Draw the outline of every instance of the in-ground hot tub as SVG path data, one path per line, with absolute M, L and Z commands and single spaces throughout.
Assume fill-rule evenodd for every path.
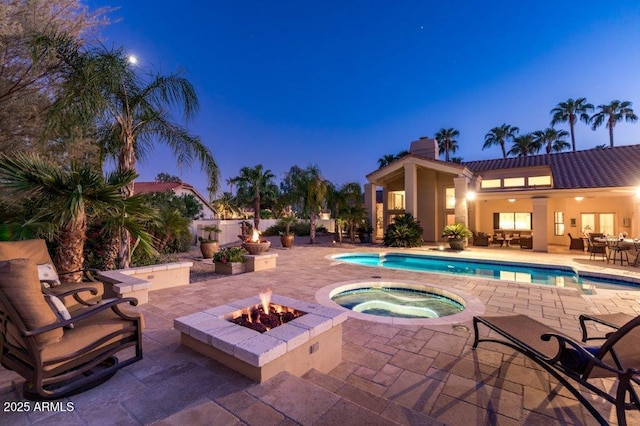
M 260 305 L 262 301 L 257 297 L 244 299 L 175 319 L 174 327 L 181 332 L 181 343 L 200 353 L 210 357 L 235 370 L 257 382 L 264 382 L 282 371 L 286 371 L 301 377 L 312 368 L 327 373 L 337 366 L 341 361 L 342 353 L 342 324 L 347 318 L 346 312 L 312 303 L 301 301 L 283 296 L 273 295 L 270 302 L 304 313 L 293 320 L 262 333 L 234 323 L 232 319 L 242 312 Z
M 485 309 L 484 304 L 477 298 L 461 290 L 434 284 L 411 281 L 385 280 L 378 280 L 340 282 L 322 288 L 316 292 L 316 300 L 325 306 L 343 310 L 351 317 L 364 320 L 402 325 L 453 325 L 473 320 L 473 316 L 482 315 Z M 342 306 L 333 299 L 340 295 L 356 295 L 361 292 L 367 292 L 386 296 L 378 300 L 353 301 L 349 300 Z M 427 304 L 415 305 L 411 304 L 412 299 L 430 299 Z M 404 294 L 387 297 L 389 289 L 398 290 Z M 443 306 L 437 307 L 438 304 L 447 305 L 445 315 Z

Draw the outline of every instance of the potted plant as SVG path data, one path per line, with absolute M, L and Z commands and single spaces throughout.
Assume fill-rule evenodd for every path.
M 357 227 L 357 231 L 359 239 L 361 243 L 372 243 L 372 234 L 374 230 L 371 224 L 367 218 L 366 220 Z
M 218 251 L 213 256 L 213 261 L 215 265 L 215 272 L 220 274 L 231 275 L 242 273 L 244 272 L 244 266 L 245 258 L 242 256 L 248 252 L 240 247 L 229 247 Z
M 218 227 L 214 225 L 215 226 L 206 226 L 202 229 L 208 233 L 207 238 L 199 237 L 201 252 L 204 259 L 212 258 L 213 254 L 219 251 L 219 244 L 217 238 L 217 234 L 222 231 Z M 212 233 L 215 233 L 215 238 L 212 238 Z
M 293 216 L 284 217 L 280 220 L 285 226 L 285 231 L 280 233 L 280 240 L 283 248 L 292 248 L 294 244 L 294 240 L 295 236 L 290 230 L 291 225 L 297 221 Z
M 448 238 L 449 240 L 450 247 L 455 250 L 464 250 L 464 244 L 466 238 L 470 238 L 472 234 L 465 224 L 459 223 L 454 223 L 456 224 L 446 226 L 443 231 L 442 236 Z

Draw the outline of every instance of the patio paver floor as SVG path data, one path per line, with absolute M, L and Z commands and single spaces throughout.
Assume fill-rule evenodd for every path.
M 67 425 L 212 424 L 259 424 L 264 425 L 313 424 L 369 424 L 446 424 L 454 425 L 489 424 L 521 425 L 542 423 L 596 424 L 590 414 L 543 371 L 502 345 L 484 344 L 473 352 L 471 324 L 428 326 L 391 325 L 349 318 L 344 324 L 342 363 L 327 375 L 312 371 L 300 379 L 285 373 L 263 384 L 256 384 L 223 366 L 180 345 L 178 331 L 172 328 L 172 319 L 257 294 L 267 286 L 276 294 L 314 302 L 316 290 L 335 282 L 351 280 L 371 280 L 373 276 L 394 280 L 402 279 L 453 287 L 469 293 L 481 299 L 489 313 L 530 315 L 577 338 L 579 334 L 577 316 L 584 312 L 623 312 L 640 315 L 640 291 L 599 291 L 594 296 L 585 296 L 572 289 L 502 282 L 492 280 L 365 267 L 331 262 L 325 256 L 355 249 L 335 247 L 318 247 L 299 244 L 291 250 L 278 250 L 278 267 L 274 269 L 216 279 L 150 293 L 149 303 L 136 307 L 145 314 L 144 360 L 120 370 L 108 383 L 62 401 L 73 403 L 73 411 L 2 412 L 0 423 L 10 425 L 61 424 Z M 546 254 L 516 249 L 473 248 L 457 255 L 463 257 L 484 257 L 578 266 L 592 270 L 640 276 L 640 269 L 614 267 L 599 261 L 588 261 L 588 254 L 563 250 Z M 21 377 L 0 367 L 0 402 L 20 401 Z M 596 406 L 615 423 L 615 415 L 610 404 L 602 402 Z M 639 413 L 630 413 L 628 423 L 640 422 Z M 377 246 L 364 246 L 357 251 L 383 251 Z

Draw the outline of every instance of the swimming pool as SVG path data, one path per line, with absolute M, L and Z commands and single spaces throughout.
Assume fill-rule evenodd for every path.
M 570 267 L 536 265 L 520 263 L 469 259 L 462 260 L 448 257 L 398 253 L 351 253 L 332 256 L 334 260 L 372 267 L 381 267 L 426 272 L 473 276 L 494 279 L 553 286 L 576 288 L 587 294 L 592 294 L 594 289 L 636 290 L 640 289 L 638 284 L 630 281 L 620 280 L 591 276 L 579 275 L 577 271 Z

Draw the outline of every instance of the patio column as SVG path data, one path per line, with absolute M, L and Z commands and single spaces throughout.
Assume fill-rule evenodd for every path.
M 456 223 L 461 223 L 467 226 L 469 225 L 468 215 L 467 192 L 469 179 L 465 177 L 458 177 L 453 179 L 454 180 L 455 200 L 455 211 L 454 211 Z
M 405 212 L 410 213 L 417 218 L 417 168 L 415 164 L 404 164 L 404 179 L 405 201 Z
M 542 252 L 548 252 L 547 241 L 548 229 L 547 198 L 532 198 L 532 224 L 533 234 L 532 247 L 533 251 Z
M 377 221 L 376 220 L 377 207 L 376 196 L 377 186 L 370 183 L 364 184 L 364 197 L 365 207 L 367 210 L 367 216 L 371 224 L 375 229 Z
M 640 237 L 640 194 L 635 196 L 635 204 L 634 215 L 632 218 L 632 222 L 631 235 L 628 237 Z

